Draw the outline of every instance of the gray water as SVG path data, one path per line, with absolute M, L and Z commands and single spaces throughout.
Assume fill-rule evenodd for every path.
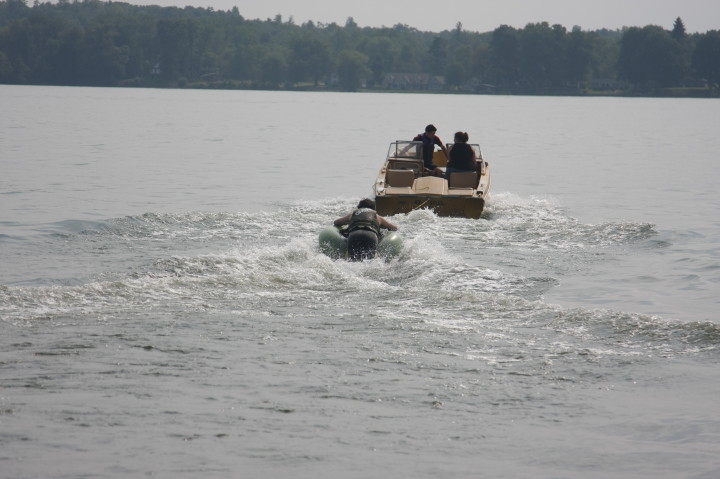
M 708 100 L 583 98 L 102 89 L 0 86 L 0 478 L 392 477 L 713 478 L 720 476 L 720 318 L 720 231 L 716 126 L 720 103 Z M 371 184 L 391 141 L 410 138 L 432 121 L 445 141 L 457 130 L 467 131 L 493 167 L 491 198 L 481 220 L 440 218 L 425 210 L 392 217 L 407 242 L 398 260 L 351 264 L 326 258 L 316 249 L 317 233 L 371 192 Z

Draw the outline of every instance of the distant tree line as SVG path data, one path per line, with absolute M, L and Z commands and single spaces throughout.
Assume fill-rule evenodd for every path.
M 620 30 L 584 31 L 577 27 L 571 30 L 544 22 L 531 24 L 519 29 L 503 25 L 487 33 L 468 32 L 458 23 L 452 31 L 423 32 L 404 24 L 379 28 L 360 27 L 349 17 L 344 26 L 309 22 L 298 25 L 291 19 L 246 20 L 235 6 L 231 11 L 216 11 L 211 8 L 138 6 L 118 2 L 91 0 L 27 4 L 25 0 L 0 0 L 0 84 L 27 84 L 102 86 L 143 86 L 294 89 L 333 88 L 345 90 L 403 88 L 402 84 L 387 85 L 389 74 L 421 75 L 441 81 L 405 84 L 404 88 L 449 91 L 545 94 L 574 94 L 603 89 L 638 94 L 679 94 L 717 95 L 720 78 L 720 31 L 688 35 L 679 17 L 670 31 L 657 26 L 633 27 Z

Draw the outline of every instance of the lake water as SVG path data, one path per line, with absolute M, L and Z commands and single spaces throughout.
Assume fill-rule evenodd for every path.
M 718 100 L 583 98 L 64 88 L 0 86 L 0 478 L 414 477 L 713 478 L 720 477 L 720 222 Z M 492 194 L 482 220 L 442 218 L 424 210 L 392 217 L 407 242 L 399 259 L 349 264 L 319 254 L 316 234 L 367 196 L 391 140 L 411 138 L 432 121 L 446 142 L 456 130 L 467 131 L 492 166 Z

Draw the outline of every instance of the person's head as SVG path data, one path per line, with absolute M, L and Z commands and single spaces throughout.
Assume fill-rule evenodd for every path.
M 437 130 L 437 128 L 432 124 L 430 124 L 425 127 L 425 133 L 430 136 L 434 136 Z
M 374 200 L 367 198 L 361 200 L 358 204 L 357 208 L 368 208 L 374 210 L 376 209 L 376 204 Z
M 469 136 L 467 132 L 463 132 L 459 131 L 455 133 L 454 138 L 454 142 L 457 143 L 465 143 L 469 140 Z

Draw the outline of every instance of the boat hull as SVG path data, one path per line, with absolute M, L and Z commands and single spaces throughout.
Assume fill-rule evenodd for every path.
M 463 197 L 438 197 L 411 195 L 403 196 L 399 195 L 391 196 L 376 196 L 375 198 L 378 215 L 389 216 L 397 214 L 406 214 L 419 209 L 429 209 L 439 216 L 464 217 L 474 219 L 480 219 L 485 205 L 485 199 L 481 197 L 475 197 L 471 198 Z

